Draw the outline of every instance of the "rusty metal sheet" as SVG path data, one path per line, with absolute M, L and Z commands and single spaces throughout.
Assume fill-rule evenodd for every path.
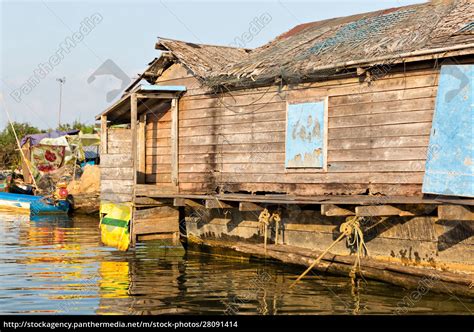
M 285 167 L 289 168 L 304 168 L 308 167 L 315 168 L 324 168 L 325 122 L 325 101 L 317 102 L 293 104 L 288 104 L 287 117 Z

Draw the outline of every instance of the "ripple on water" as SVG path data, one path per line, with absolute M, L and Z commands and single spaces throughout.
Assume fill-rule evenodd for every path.
M 141 243 L 128 252 L 120 252 L 101 245 L 97 219 L 83 216 L 38 218 L 29 221 L 29 217 L 0 213 L 0 226 L 0 314 L 54 314 L 221 314 L 225 313 L 248 314 L 389 314 L 394 312 L 403 297 L 411 293 L 403 289 L 373 281 L 362 282 L 358 290 L 354 291 L 348 278 L 311 274 L 290 291 L 289 286 L 303 269 L 262 262 L 251 262 L 194 252 L 186 252 L 181 248 L 159 241 Z M 469 299 L 461 299 L 428 293 L 408 311 L 414 313 L 473 313 L 473 302 Z

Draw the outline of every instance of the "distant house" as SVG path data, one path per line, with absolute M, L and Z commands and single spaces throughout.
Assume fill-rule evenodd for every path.
M 274 207 L 281 210 L 293 205 L 303 206 L 320 216 L 413 216 L 427 216 L 449 218 L 456 212 L 442 202 L 454 202 L 462 213 L 455 218 L 472 220 L 472 208 L 474 193 L 472 110 L 474 61 L 474 4 L 470 1 L 438 1 L 298 25 L 267 44 L 252 50 L 199 44 L 160 38 L 155 48 L 163 52 L 126 92 L 121 99 L 96 118 L 102 120 L 103 135 L 101 156 L 103 201 L 134 202 L 137 207 L 132 235 L 161 232 L 159 222 L 144 224 L 139 220 L 151 220 L 151 214 L 138 205 L 153 199 L 162 202 L 171 200 L 170 206 L 202 206 L 214 212 L 218 208 L 241 212 Z M 242 226 L 216 222 L 210 216 L 203 224 L 187 226 L 195 236 L 228 234 L 246 239 L 258 233 L 258 227 Z M 309 232 L 310 226 L 293 227 L 287 230 L 286 243 L 305 247 L 322 246 L 328 241 L 310 243 L 317 231 L 308 238 L 297 232 Z M 399 255 L 386 238 L 374 250 L 381 256 Z M 406 230 L 407 225 L 397 225 L 390 236 L 397 238 Z M 417 232 L 433 232 L 433 223 L 421 223 Z M 451 263 L 455 260 L 450 253 L 440 254 L 437 260 Z M 130 123 L 130 129 L 110 127 Z M 139 80 L 146 80 L 151 86 L 139 85 Z M 414 205 L 433 209 L 413 210 Z M 429 240 L 414 235 L 413 241 Z M 332 231 L 324 234 L 331 240 Z

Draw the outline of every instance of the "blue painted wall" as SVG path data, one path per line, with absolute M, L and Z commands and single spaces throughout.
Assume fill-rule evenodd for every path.
M 324 101 L 317 102 L 294 104 L 289 104 L 287 112 L 286 145 L 285 166 L 289 168 L 308 167 L 319 168 L 323 168 L 324 164 L 324 144 L 325 140 L 324 133 L 325 133 L 324 126 L 325 106 Z
M 474 148 L 473 144 L 474 136 L 473 130 L 474 122 L 474 104 L 473 93 L 474 87 L 473 83 L 474 65 L 442 65 L 440 77 L 435 110 L 427 155 L 426 168 L 423 184 L 423 193 L 458 196 L 474 197 Z

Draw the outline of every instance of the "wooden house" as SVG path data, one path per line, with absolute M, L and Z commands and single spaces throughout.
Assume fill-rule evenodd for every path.
M 101 179 L 102 201 L 133 202 L 134 215 L 131 225 L 132 241 L 179 233 L 179 221 L 184 235 L 204 244 L 209 240 L 242 244 L 252 240 L 260 245 L 268 239 L 268 246 L 305 251 L 326 249 L 339 234 L 339 225 L 349 217 L 360 217 L 369 256 L 385 262 L 474 273 L 473 209 L 474 201 L 473 93 L 474 53 L 474 7 L 472 0 L 432 2 L 299 25 L 259 48 L 247 49 L 207 45 L 160 38 L 154 47 L 162 53 L 125 92 L 121 99 L 98 116 L 102 123 Z M 335 255 L 348 255 L 352 250 L 347 243 L 340 242 L 330 250 Z M 465 294 L 473 291 L 465 287 Z

